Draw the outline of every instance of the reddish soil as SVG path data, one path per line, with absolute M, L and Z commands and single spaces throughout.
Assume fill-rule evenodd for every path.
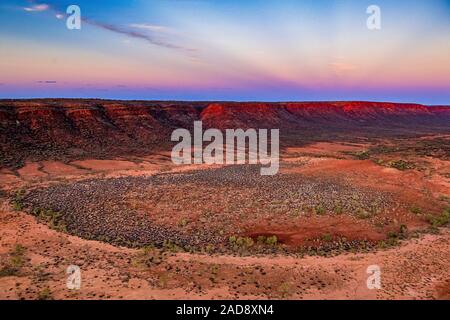
M 381 232 L 377 232 L 370 224 L 365 221 L 356 221 L 347 216 L 343 216 L 338 218 L 334 217 L 305 217 L 296 221 L 296 225 L 280 226 L 274 229 L 270 229 L 264 226 L 258 226 L 252 227 L 252 232 L 243 234 L 256 240 L 260 236 L 264 236 L 269 237 L 275 235 L 279 242 L 288 246 L 293 246 L 297 247 L 301 245 L 310 244 L 312 239 L 316 239 L 324 234 L 328 234 L 334 238 L 345 238 L 350 241 L 353 240 L 360 240 L 379 241 L 385 239 L 385 235 Z

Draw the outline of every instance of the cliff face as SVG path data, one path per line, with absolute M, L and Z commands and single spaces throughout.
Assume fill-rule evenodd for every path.
M 318 102 L 316 103 L 286 103 L 272 104 L 268 103 L 230 104 L 212 104 L 205 108 L 201 115 L 203 119 L 212 126 L 224 127 L 233 125 L 237 123 L 243 126 L 256 126 L 261 125 L 266 126 L 277 125 L 281 127 L 298 128 L 314 128 L 326 126 L 330 128 L 351 128 L 365 126 L 376 126 L 380 128 L 392 126 L 408 127 L 412 129 L 413 125 L 449 126 L 450 112 L 450 107 L 431 107 L 413 104 L 376 103 L 366 102 Z
M 359 102 L 274 103 L 186 102 L 111 101 L 99 100 L 44 99 L 46 100 L 0 100 L 0 132 L 1 162 L 7 165 L 32 155 L 39 155 L 43 157 L 55 155 L 76 156 L 90 155 L 95 156 L 128 152 L 149 152 L 161 149 L 167 150 L 170 145 L 170 134 L 177 127 L 191 128 L 195 120 L 203 120 L 204 127 L 225 128 L 279 128 L 282 135 L 288 133 L 300 139 L 313 135 L 322 136 L 332 136 L 337 132 L 379 135 L 390 133 L 407 134 L 450 133 L 450 106 L 431 107 L 415 104 L 404 104 Z

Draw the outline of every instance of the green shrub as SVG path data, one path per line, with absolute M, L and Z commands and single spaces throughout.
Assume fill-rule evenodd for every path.
M 254 244 L 254 242 L 252 238 L 248 237 L 240 237 L 236 240 L 236 244 L 241 247 L 247 248 L 253 246 Z
M 269 236 L 260 235 L 257 239 L 257 244 L 262 245 L 275 246 L 278 244 L 278 240 L 276 235 Z
M 356 214 L 357 217 L 361 219 L 367 219 L 371 217 L 371 216 L 370 212 L 367 211 L 363 209 L 360 209 Z
M 267 237 L 266 242 L 267 245 L 272 246 L 276 246 L 278 242 L 277 236 L 276 235 L 272 235 L 274 236 Z
M 48 288 L 44 288 L 46 289 L 41 290 L 38 295 L 38 300 L 54 300 L 51 290 Z
M 396 232 L 389 232 L 388 235 L 388 239 L 386 241 L 387 246 L 394 246 L 398 245 L 399 241 L 399 234 Z
M 14 247 L 14 248 L 9 254 L 9 259 L 4 262 L 4 264 L 0 270 L 0 277 L 15 276 L 19 274 L 22 267 L 24 263 L 24 257 L 26 249 L 22 245 L 18 244 Z
M 189 224 L 189 220 L 184 218 L 182 219 L 178 222 L 178 226 L 181 227 L 185 227 Z
M 440 201 L 444 201 L 450 204 L 450 197 L 443 195 L 442 194 L 439 198 Z
M 184 251 L 182 247 L 176 244 L 169 240 L 165 240 L 163 243 L 163 248 L 166 252 L 167 251 L 175 253 L 178 252 L 182 252 Z
M 402 224 L 400 227 L 399 236 L 401 239 L 405 239 L 407 237 L 408 233 L 408 229 L 406 225 Z
M 13 210 L 18 211 L 22 211 L 23 209 L 23 205 L 19 202 L 15 200 L 14 200 L 12 204 Z
M 257 237 L 257 243 L 261 245 L 264 245 L 266 243 L 267 237 L 263 235 L 261 235 Z
M 414 207 L 411 207 L 410 211 L 415 214 L 418 215 L 422 214 L 422 210 L 421 208 L 417 206 L 412 206 Z
M 138 253 L 137 258 L 137 264 L 146 267 L 150 267 L 152 266 L 161 264 L 164 260 L 164 256 L 162 252 L 154 247 L 150 245 L 145 247 Z
M 292 293 L 291 292 L 292 288 L 290 283 L 288 282 L 282 282 L 278 288 L 278 292 L 282 299 L 289 297 Z
M 343 213 L 343 209 L 341 205 L 337 204 L 336 206 L 335 204 L 334 211 L 335 213 L 339 215 Z
M 35 208 L 33 208 L 32 213 L 34 215 L 38 217 L 38 219 L 46 223 L 50 228 L 60 232 L 67 232 L 67 227 L 62 219 L 62 214 L 59 212 L 55 211 L 51 209 Z
M 16 192 L 12 201 L 12 206 L 15 211 L 22 211 L 24 207 L 23 201 L 23 197 L 25 193 L 25 191 L 21 189 Z
M 400 227 L 400 233 L 402 234 L 407 233 L 408 229 L 406 225 L 402 224 Z
M 254 241 L 252 238 L 248 237 L 244 237 L 230 236 L 229 239 L 229 244 L 232 248 L 233 250 L 238 251 L 244 251 L 254 245 Z
M 220 270 L 220 266 L 215 264 L 211 266 L 210 270 L 212 275 L 217 276 Z
M 203 249 L 204 252 L 209 253 L 210 253 L 210 254 L 214 252 L 216 248 L 215 247 L 213 244 L 207 244 Z
M 361 151 L 360 151 L 353 153 L 353 156 L 359 160 L 366 160 L 370 158 L 370 154 L 369 151 L 365 150 Z
M 389 166 L 398 170 L 403 171 L 414 168 L 414 165 L 404 160 L 400 160 L 402 159 L 398 160 L 394 160 L 389 162 L 388 164 Z
M 323 206 L 319 205 L 314 208 L 314 213 L 318 215 L 324 215 L 326 212 L 325 208 Z
M 429 215 L 428 218 L 429 223 L 433 226 L 431 227 L 440 227 L 444 226 L 448 224 L 450 220 L 450 208 L 446 208 L 442 213 L 442 214 L 437 216 Z

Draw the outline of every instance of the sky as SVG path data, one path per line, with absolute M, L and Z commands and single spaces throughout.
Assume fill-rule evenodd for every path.
M 0 98 L 38 98 L 53 97 L 166 100 L 300 101 L 321 101 L 352 100 L 406 102 L 450 105 L 450 0 L 176 0 L 41 0 L 1 0 L 0 5 Z M 78 5 L 81 10 L 81 30 L 69 30 L 66 25 L 68 5 Z M 380 30 L 370 30 L 367 26 L 369 5 L 377 5 L 381 11 Z

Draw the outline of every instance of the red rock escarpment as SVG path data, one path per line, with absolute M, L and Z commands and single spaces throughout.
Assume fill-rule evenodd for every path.
M 194 121 L 202 120 L 205 127 L 224 128 L 279 128 L 281 135 L 288 134 L 295 139 L 306 139 L 314 137 L 332 137 L 338 133 L 346 132 L 358 136 L 366 134 L 376 135 L 407 134 L 450 133 L 450 107 L 432 107 L 416 104 L 377 103 L 373 102 L 308 102 L 274 103 L 253 102 L 249 103 L 231 102 L 169 102 L 147 101 L 119 101 L 88 99 L 44 99 L 40 100 L 0 100 L 0 142 L 2 163 L 14 162 L 18 158 L 26 158 L 31 154 L 39 154 L 44 157 L 54 154 L 90 154 L 99 152 L 103 155 L 132 151 L 147 152 L 157 149 L 167 149 L 171 143 L 170 134 L 176 128 L 191 128 Z

